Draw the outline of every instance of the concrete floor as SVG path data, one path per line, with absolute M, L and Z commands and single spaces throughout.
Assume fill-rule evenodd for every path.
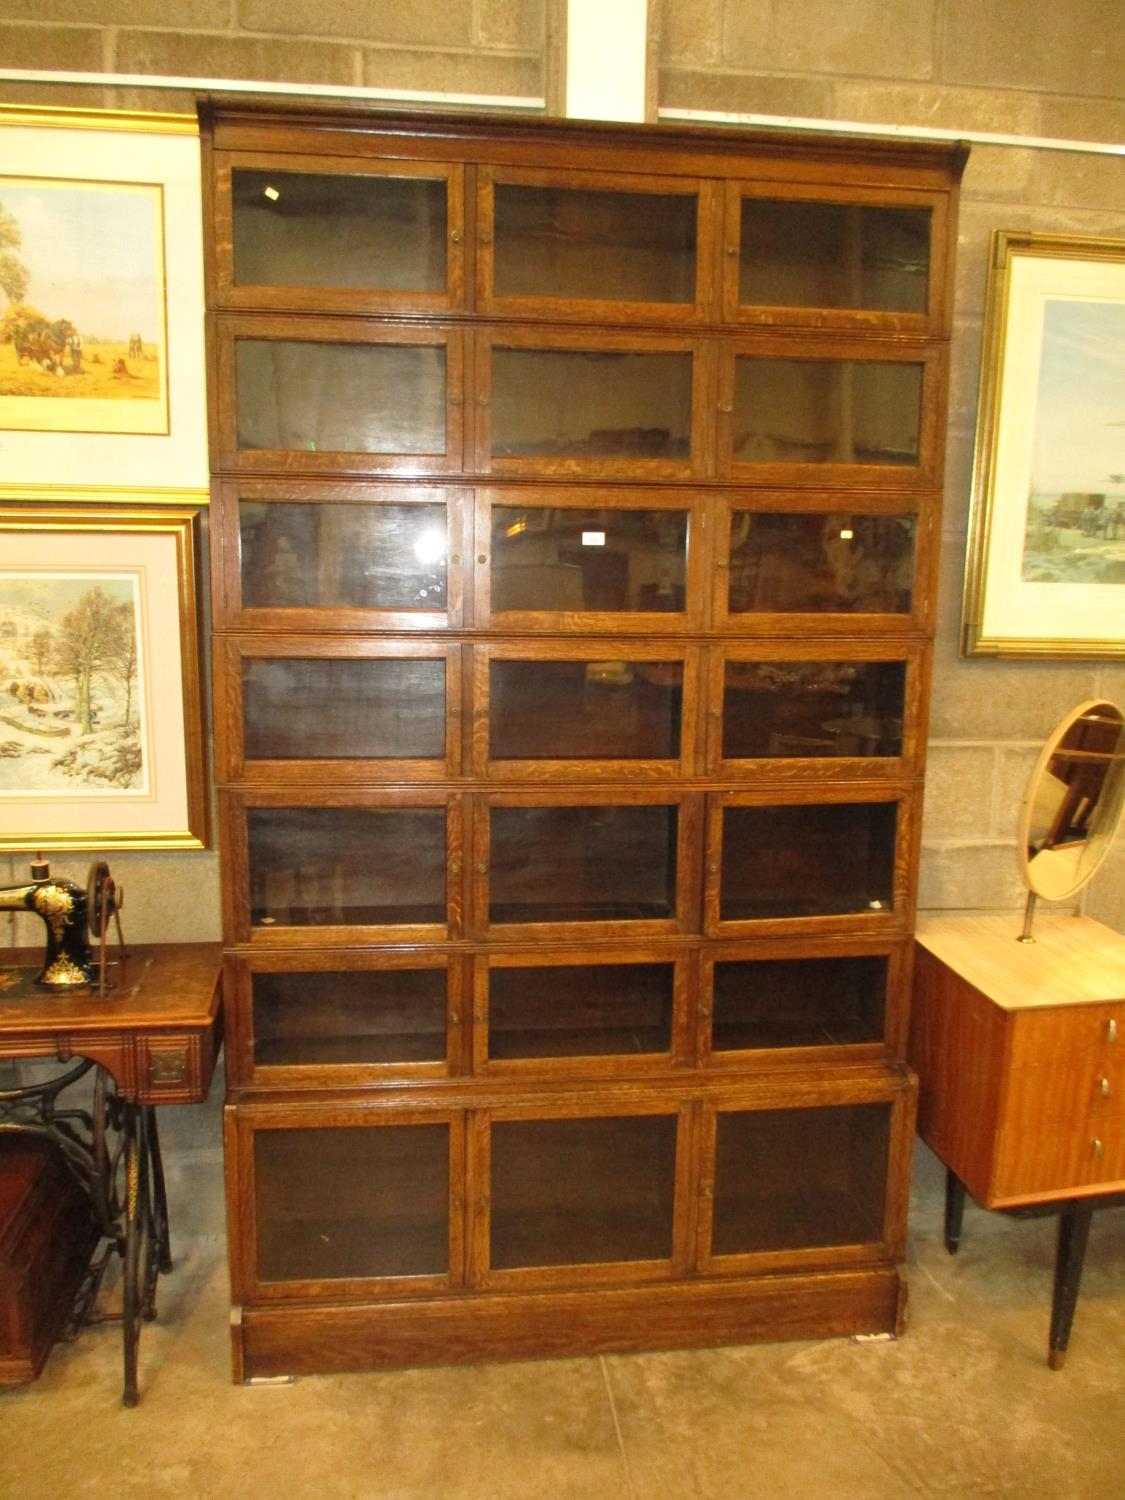
M 220 1158 L 210 1146 L 173 1155 L 168 1169 L 177 1269 L 161 1283 L 158 1321 L 145 1329 L 141 1347 L 142 1404 L 133 1411 L 120 1407 L 120 1332 L 110 1324 L 86 1330 L 76 1343 L 57 1347 L 35 1385 L 0 1393 L 0 1496 L 238 1497 L 243 1500 L 738 1500 L 825 1496 L 835 1500 L 896 1500 L 900 1497 L 1036 1497 L 1119 1500 L 1125 1489 L 1125 1209 L 1096 1215 L 1067 1365 L 1052 1373 L 1045 1361 L 1054 1225 L 1050 1220 L 1015 1221 L 967 1207 L 963 1248 L 954 1259 L 940 1245 L 942 1172 L 932 1154 L 919 1146 L 911 1217 L 909 1327 L 898 1342 L 815 1341 L 685 1352 L 305 1378 L 283 1387 L 233 1387 L 229 1378 Z

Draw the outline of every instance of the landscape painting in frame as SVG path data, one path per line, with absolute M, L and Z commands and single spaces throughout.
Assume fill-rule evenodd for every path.
M 1021 571 L 1024 582 L 1068 582 L 1125 586 L 1125 303 L 1048 297 L 1044 303 L 1040 369 L 1037 385 L 1028 504 Z
M 0 174 L 0 428 L 26 431 L 86 433 L 166 434 L 169 428 L 163 203 L 161 184 L 20 177 Z
M 994 234 L 987 302 L 961 649 L 970 656 L 1125 656 L 1125 241 L 999 231 Z
M 147 795 L 151 757 L 145 726 L 144 657 L 137 576 L 126 573 L 12 573 L 0 569 L 0 762 L 0 803 L 14 795 L 74 796 L 76 792 L 97 797 Z
M 0 505 L 0 851 L 204 848 L 209 837 L 200 688 L 197 597 L 199 510 L 163 504 L 72 505 L 55 503 Z

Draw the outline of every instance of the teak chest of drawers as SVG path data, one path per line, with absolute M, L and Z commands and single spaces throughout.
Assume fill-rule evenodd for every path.
M 1038 916 L 1032 944 L 1018 943 L 1019 919 L 1012 916 L 921 918 L 918 923 L 915 992 L 909 1056 L 920 1077 L 919 1133 L 983 1207 L 1001 1208 L 1125 1189 L 1125 939 L 1090 918 Z
M 1059 1212 L 1059 1231 L 1048 1360 L 1057 1369 L 1065 1358 L 1093 1210 L 1121 1203 L 1125 1185 L 1125 938 L 1087 917 L 1038 916 L 1031 944 L 1017 941 L 1021 922 L 1014 916 L 930 917 L 919 920 L 909 1056 L 920 1078 L 919 1132 L 947 1167 L 945 1244 L 952 1253 L 959 1245 L 966 1189 L 984 1207 L 1018 1213 Z

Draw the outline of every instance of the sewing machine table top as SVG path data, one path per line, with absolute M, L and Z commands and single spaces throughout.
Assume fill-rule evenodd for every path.
M 108 972 L 112 984 L 100 998 L 96 986 L 72 990 L 46 990 L 33 983 L 43 964 L 42 949 L 0 949 L 0 1058 L 54 1058 L 65 1063 L 76 1057 L 88 1057 L 110 1070 L 122 1095 L 142 1103 L 198 1102 L 206 1096 L 221 1040 L 221 946 L 216 943 L 137 945 Z

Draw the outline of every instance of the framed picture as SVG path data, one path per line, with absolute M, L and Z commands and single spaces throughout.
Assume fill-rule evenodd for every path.
M 209 838 L 200 683 L 197 602 L 198 509 L 165 505 L 0 504 L 0 851 L 204 848 Z
M 1125 241 L 996 231 L 987 299 L 961 646 L 965 655 L 1048 657 L 1118 657 L 1125 649 Z
M 196 123 L 190 116 L 9 108 L 0 109 L 0 500 L 8 494 L 67 500 L 96 491 L 105 499 L 167 495 L 174 502 L 204 503 L 207 468 L 199 145 Z

